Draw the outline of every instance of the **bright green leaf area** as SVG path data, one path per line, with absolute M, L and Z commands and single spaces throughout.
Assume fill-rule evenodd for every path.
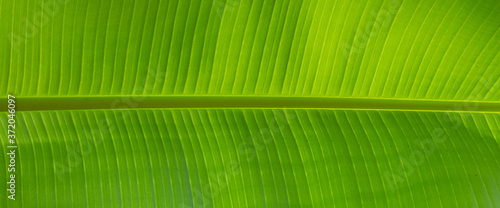
M 6 183 L 0 193 L 0 207 L 366 207 L 500 207 L 500 1 L 495 0 L 216 0 L 0 0 L 0 123 L 3 130 L 0 137 L 0 177 L 6 181 L 9 177 L 7 93 L 16 96 L 16 201 L 7 199 Z
M 500 118 L 498 114 L 366 111 L 354 110 L 204 110 L 124 110 L 23 112 L 18 115 L 18 123 L 20 172 L 17 177 L 21 178 L 18 189 L 19 203 L 26 207 L 74 206 L 103 207 L 173 207 L 181 204 L 213 207 L 314 206 L 321 207 L 338 206 L 423 207 L 432 206 L 455 207 L 491 207 L 499 204 L 500 150 L 498 145 Z M 6 146 L 6 137 L 1 135 L 2 146 Z M 5 157 L 4 148 L 0 156 Z

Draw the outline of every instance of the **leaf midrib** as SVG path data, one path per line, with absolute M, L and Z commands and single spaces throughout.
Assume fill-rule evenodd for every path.
M 73 110 L 96 109 L 115 109 L 150 108 L 263 108 L 295 108 L 340 109 L 358 109 L 381 110 L 401 110 L 424 111 L 451 111 L 480 112 L 500 112 L 500 102 L 488 101 L 435 100 L 419 99 L 381 98 L 357 98 L 335 97 L 307 97 L 303 96 L 299 97 L 283 96 L 249 96 L 213 95 L 179 95 L 157 96 L 121 96 L 81 96 L 47 97 L 20 97 L 16 98 L 16 110 L 25 111 L 54 110 Z M 0 111 L 7 111 L 6 105 Z M 7 103 L 5 97 L 4 99 L 0 102 Z

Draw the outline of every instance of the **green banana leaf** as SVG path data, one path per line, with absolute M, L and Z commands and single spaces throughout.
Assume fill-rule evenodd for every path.
M 500 0 L 360 0 L 40 0 L 1 0 L 0 5 L 0 104 L 0 124 L 4 130 L 0 135 L 0 178 L 5 180 L 0 196 L 0 207 L 367 207 L 500 207 Z M 15 142 L 10 144 L 8 126 L 15 119 Z M 8 102 L 15 102 L 15 117 L 9 111 Z

